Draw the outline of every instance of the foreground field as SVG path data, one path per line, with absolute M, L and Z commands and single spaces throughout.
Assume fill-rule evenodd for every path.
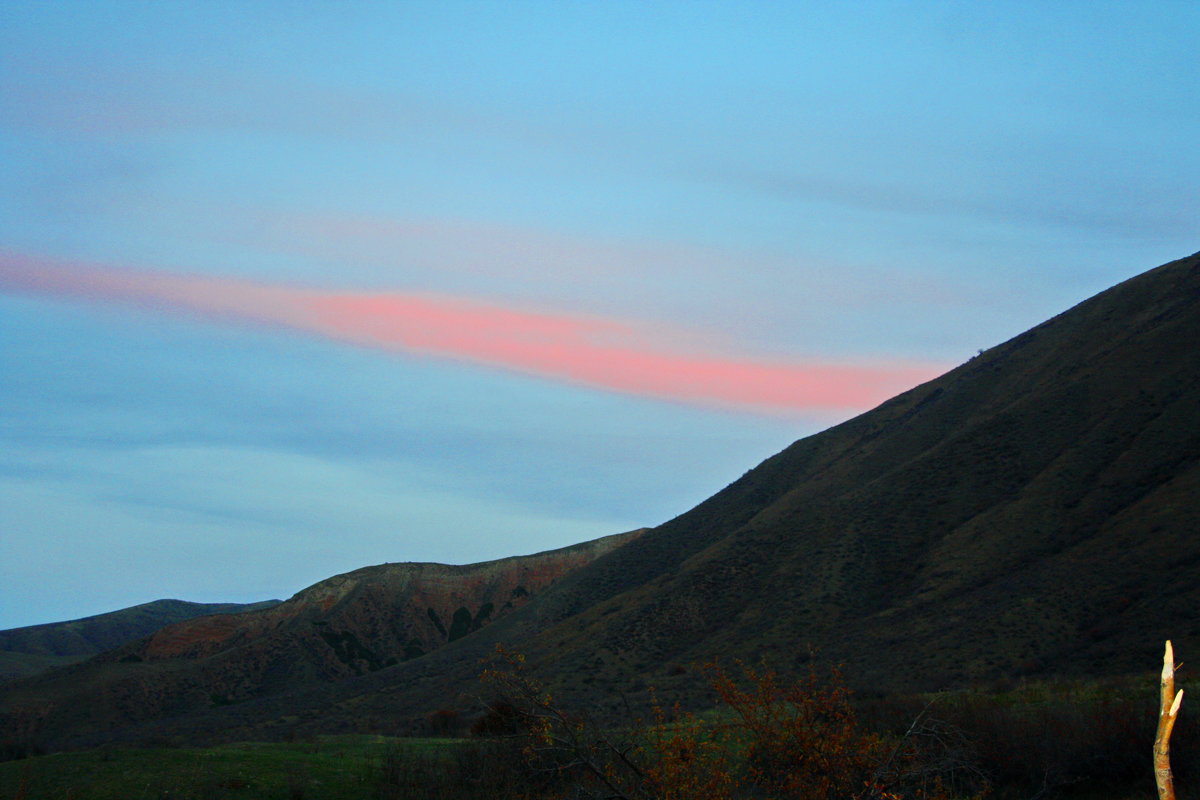
M 48 755 L 0 763 L 0 797 L 27 800 L 218 800 L 229 797 L 239 800 L 360 800 L 374 795 L 383 755 L 398 744 L 398 740 L 377 736 L 330 736 L 302 742 L 280 743 L 243 743 L 204 748 L 105 749 Z M 433 751 L 453 744 L 453 740 L 404 739 L 402 747 L 416 751 Z
M 519 674 L 503 674 L 494 710 L 472 722 L 446 726 L 446 738 L 398 738 L 362 735 L 323 736 L 281 743 L 242 743 L 192 748 L 111 748 L 27 757 L 12 746 L 0 766 L 0 798 L 7 800 L 361 800 L 546 800 L 578 795 L 703 800 L 766 796 L 804 800 L 851 798 L 936 800 L 1055 798 L 1126 800 L 1155 797 L 1150 755 L 1155 723 L 1153 675 L 1133 681 L 1055 682 L 933 695 L 851 697 L 836 680 L 776 684 L 769 675 L 748 671 L 735 682 L 716 671 L 713 685 L 724 703 L 699 716 L 664 714 L 617 728 L 598 728 L 572 713 L 562 713 L 539 685 L 521 682 Z M 1200 725 L 1185 713 L 1171 750 L 1183 799 L 1200 783 Z

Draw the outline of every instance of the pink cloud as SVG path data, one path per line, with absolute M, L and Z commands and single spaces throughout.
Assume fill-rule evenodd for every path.
M 727 353 L 696 352 L 674 344 L 687 338 L 686 333 L 628 321 L 514 309 L 474 300 L 425 294 L 336 292 L 158 272 L 139 271 L 36 259 L 13 253 L 0 253 L 0 290 L 135 306 L 162 313 L 192 313 L 214 319 L 280 326 L 355 345 L 495 367 L 565 383 L 692 404 L 779 413 L 839 413 L 866 409 L 945 370 L 944 365 L 903 362 L 859 364 L 774 360 Z

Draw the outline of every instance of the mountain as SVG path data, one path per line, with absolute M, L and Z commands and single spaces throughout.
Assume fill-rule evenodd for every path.
M 222 603 L 196 603 L 171 599 L 163 599 L 111 612 L 70 621 L 44 624 L 0 631 L 0 682 L 28 676 L 52 667 L 75 662 L 143 637 L 169 624 L 204 615 L 239 613 L 269 607 L 280 601 L 274 600 L 250 604 Z
M 248 649 L 186 650 L 157 660 L 148 642 L 8 688 L 0 709 L 54 746 L 84 745 L 115 737 L 267 738 L 297 731 L 369 730 L 393 732 L 437 707 L 471 708 L 480 661 L 498 642 L 524 653 L 531 668 L 570 704 L 603 714 L 652 684 L 665 701 L 703 704 L 705 687 L 692 666 L 713 659 L 765 659 L 784 673 L 803 670 L 812 657 L 844 663 L 847 678 L 862 689 L 943 689 L 1027 675 L 1109 675 L 1153 670 L 1163 639 L 1172 638 L 1179 653 L 1200 652 L 1200 317 L 1200 253 L 1139 275 L 861 416 L 792 444 L 692 510 L 595 557 L 491 623 L 416 657 L 376 670 L 344 637 L 342 678 L 313 680 L 260 694 L 234 687 L 228 704 L 171 703 L 182 694 L 195 698 L 238 668 L 273 675 Z M 354 635 L 378 660 L 377 633 L 363 625 Z M 310 647 L 337 648 L 311 625 Z
M 863 687 L 933 689 L 1026 674 L 1108 674 L 1153 668 L 1163 639 L 1172 638 L 1181 652 L 1200 650 L 1200 306 L 1200 253 L 1133 278 L 857 418 L 792 445 L 704 503 L 580 574 L 547 602 L 540 625 L 553 625 L 521 645 L 532 661 L 553 660 L 556 682 L 573 689 L 569 677 L 587 669 L 611 692 L 631 673 L 660 687 L 673 685 L 666 667 L 719 657 L 767 658 L 784 669 L 800 669 L 812 644 Z
M 642 534 L 637 530 L 542 553 L 464 566 L 422 563 L 390 563 L 361 569 L 321 581 L 281 603 L 248 613 L 197 617 L 174 623 L 81 663 L 11 685 L 0 706 L 0 722 L 22 731 L 49 721 L 83 731 L 162 717 L 186 717 L 233 704 L 330 685 L 418 658 L 512 614 L 565 575 Z

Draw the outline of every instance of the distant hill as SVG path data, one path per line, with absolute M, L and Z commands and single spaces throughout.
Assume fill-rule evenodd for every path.
M 221 603 L 196 603 L 171 599 L 163 599 L 116 611 L 65 622 L 43 624 L 0 631 L 0 682 L 31 675 L 48 668 L 78 661 L 148 635 L 168 624 L 204 615 L 237 613 L 270 607 L 280 601 L 273 600 L 249 604 Z
M 355 612 L 354 597 L 378 597 L 362 608 L 381 608 L 404 591 L 329 587 L 296 604 L 258 613 L 304 633 L 288 651 L 311 679 L 237 641 L 253 641 L 252 632 L 148 640 L 0 691 L 0 725 L 19 726 L 53 746 L 84 745 L 114 738 L 270 738 L 290 731 L 395 730 L 437 707 L 470 708 L 478 694 L 479 660 L 499 642 L 526 654 L 528 664 L 569 702 L 594 712 L 619 712 L 625 699 L 653 684 L 662 699 L 697 705 L 706 702 L 694 665 L 716 658 L 767 659 L 782 672 L 802 671 L 812 656 L 844 663 L 848 680 L 868 689 L 936 689 L 1030 676 L 1124 674 L 1153 670 L 1164 638 L 1173 639 L 1180 654 L 1200 649 L 1200 253 L 1139 275 L 861 416 L 793 444 L 700 505 L 669 522 L 586 560 L 502 616 L 494 611 L 487 626 L 472 625 L 482 607 L 463 606 L 466 634 L 390 666 L 380 657 L 402 653 L 407 639 L 380 628 L 376 614 Z M 454 605 L 436 606 L 442 628 Z
M 256 699 L 324 687 L 413 660 L 456 641 L 516 611 L 567 574 L 642 534 L 640 529 L 542 553 L 464 566 L 423 563 L 393 563 L 368 567 L 321 581 L 285 601 L 251 613 L 196 617 L 170 625 L 81 663 L 10 685 L 6 702 L 16 718 L 13 728 L 29 727 L 29 715 L 40 716 L 48 706 L 84 729 L 164 715 L 195 714 Z

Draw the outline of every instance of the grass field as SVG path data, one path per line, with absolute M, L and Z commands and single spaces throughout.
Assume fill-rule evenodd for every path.
M 339 735 L 276 743 L 242 743 L 200 748 L 105 748 L 0 761 L 0 800 L 431 800 L 457 800 L 561 797 L 578 775 L 565 773 L 548 781 L 546 771 L 529 770 L 519 739 L 398 738 L 366 735 Z M 1154 798 L 1150 751 L 1156 718 L 1155 675 L 1132 681 L 1051 681 L 985 691 L 957 692 L 936 696 L 881 696 L 856 700 L 863 728 L 897 743 L 922 719 L 913 741 L 927 747 L 913 765 L 940 770 L 950 797 L 967 797 L 989 783 L 993 800 L 1024 800 L 1031 797 L 1100 800 Z M 1172 743 L 1172 760 L 1183 798 L 1188 788 L 1200 785 L 1200 723 L 1185 710 Z M 738 723 L 732 709 L 722 706 L 700 715 L 708 731 Z M 727 749 L 734 772 L 742 776 L 743 747 Z M 620 731 L 597 731 L 620 740 Z M 737 743 L 737 735 L 720 741 Z
M 243 743 L 204 748 L 105 749 L 48 755 L 0 763 L 0 798 L 19 800 L 224 800 L 360 800 L 373 796 L 379 762 L 388 748 L 396 745 L 425 751 L 453 746 L 454 739 L 394 739 L 378 736 L 322 736 L 310 741 L 283 743 Z

